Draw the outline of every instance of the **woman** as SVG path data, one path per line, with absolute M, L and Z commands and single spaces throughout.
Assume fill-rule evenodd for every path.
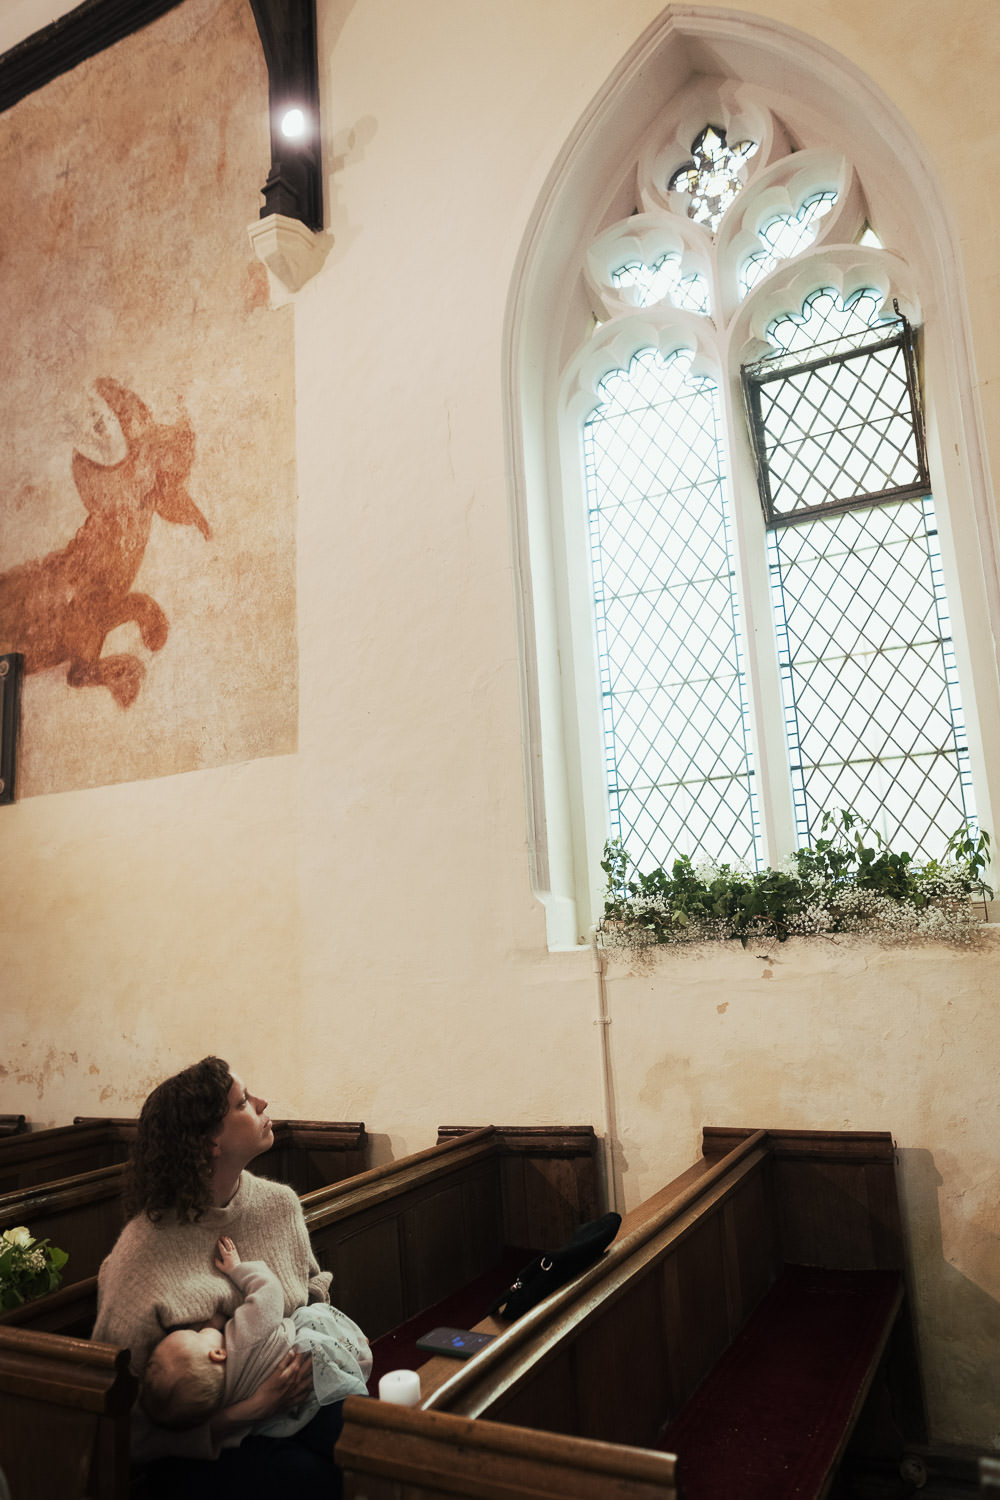
M 273 1144 L 273 1132 L 265 1106 L 219 1058 L 209 1057 L 160 1084 L 148 1097 L 141 1112 L 130 1167 L 127 1205 L 132 1216 L 100 1270 L 94 1339 L 130 1348 L 132 1370 L 140 1379 L 152 1347 L 171 1328 L 201 1325 L 219 1310 L 229 1318 L 240 1298 L 233 1284 L 214 1270 L 215 1247 L 223 1235 L 235 1240 L 247 1259 L 263 1259 L 277 1275 L 285 1295 L 285 1315 L 309 1301 L 329 1301 L 330 1273 L 320 1272 L 313 1256 L 298 1197 L 290 1187 L 251 1175 L 245 1167 Z M 156 1428 L 137 1406 L 132 1416 L 132 1454 L 145 1481 L 142 1492 L 150 1497 L 183 1495 L 274 1499 L 275 1486 L 305 1485 L 299 1494 L 339 1495 L 339 1476 L 331 1456 L 340 1424 L 340 1406 L 325 1407 L 299 1434 L 278 1440 L 253 1435 L 251 1426 L 301 1403 L 312 1389 L 309 1357 L 293 1351 L 252 1396 L 193 1431 L 178 1433 Z

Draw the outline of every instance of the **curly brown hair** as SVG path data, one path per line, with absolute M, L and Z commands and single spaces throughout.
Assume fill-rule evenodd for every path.
M 173 1212 L 181 1222 L 197 1222 L 212 1202 L 211 1184 L 213 1160 L 211 1148 L 228 1110 L 228 1097 L 233 1081 L 227 1062 L 211 1055 L 162 1082 L 149 1094 L 141 1110 L 127 1174 L 125 1195 L 128 1217 L 144 1212 L 153 1223 Z

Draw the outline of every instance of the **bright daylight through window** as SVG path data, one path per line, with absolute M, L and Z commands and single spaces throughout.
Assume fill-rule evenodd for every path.
M 757 143 L 745 137 L 729 147 L 724 129 L 709 120 L 684 163 L 661 184 L 659 205 L 603 234 L 598 282 L 604 299 L 618 298 L 618 334 L 611 345 L 608 315 L 598 319 L 588 352 L 606 352 L 595 405 L 583 418 L 583 452 L 610 830 L 642 870 L 684 854 L 758 867 L 791 851 L 766 847 L 767 798 L 790 809 L 778 822 L 801 846 L 816 839 L 824 812 L 847 808 L 914 857 L 939 857 L 955 828 L 974 817 L 969 757 L 924 444 L 914 331 L 898 312 L 889 257 L 877 241 L 849 165 L 822 151 L 789 151 L 757 170 Z

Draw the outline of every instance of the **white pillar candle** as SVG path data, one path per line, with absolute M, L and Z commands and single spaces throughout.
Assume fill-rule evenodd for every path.
M 417 1372 L 409 1370 L 396 1370 L 387 1373 L 380 1378 L 378 1390 L 379 1399 L 390 1403 L 416 1407 L 420 1400 L 420 1381 Z

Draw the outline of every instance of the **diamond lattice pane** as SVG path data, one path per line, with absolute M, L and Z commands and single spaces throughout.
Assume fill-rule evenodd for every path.
M 758 387 L 770 497 L 775 516 L 788 515 L 807 508 L 853 500 L 920 483 L 922 470 L 903 347 L 896 342 L 887 347 L 852 352 L 829 361 L 761 381 Z
M 639 869 L 668 862 L 679 853 L 699 853 L 730 862 L 760 863 L 759 830 L 751 757 L 745 679 L 740 655 L 737 603 L 719 431 L 717 387 L 690 372 L 691 355 L 678 353 L 665 361 L 655 350 L 644 350 L 622 371 L 613 372 L 602 385 L 603 400 L 585 425 L 584 438 L 608 788 L 613 836 L 622 838 Z
M 974 813 L 966 737 L 942 578 L 932 502 L 929 498 L 833 515 L 769 533 L 771 588 L 778 633 L 787 738 L 800 845 L 816 839 L 824 812 L 845 807 L 876 827 L 893 847 L 923 857 L 941 857 L 950 834 Z
M 876 329 L 890 336 L 896 327 L 896 319 L 882 317 L 880 310 L 882 299 L 874 289 L 867 289 L 854 294 L 844 303 L 832 289 L 822 288 L 811 293 L 804 303 L 800 314 L 781 317 L 767 328 L 767 340 L 785 355 L 814 355 L 820 352 L 830 355 L 870 342 L 871 330 Z

